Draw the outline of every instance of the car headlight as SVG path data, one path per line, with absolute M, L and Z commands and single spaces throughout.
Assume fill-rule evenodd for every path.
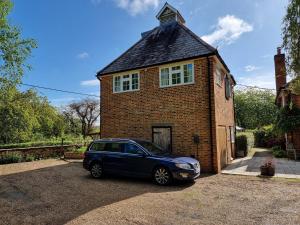
M 185 163 L 179 163 L 174 165 L 176 165 L 176 167 L 183 169 L 192 169 L 192 168 L 189 164 Z

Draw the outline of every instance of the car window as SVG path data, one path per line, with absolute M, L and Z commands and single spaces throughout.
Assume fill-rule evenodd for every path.
M 104 143 L 98 142 L 100 143 L 93 143 L 90 148 L 90 151 L 104 151 L 105 145 L 105 143 Z
M 124 151 L 125 153 L 136 154 L 143 154 L 144 152 L 137 146 L 133 144 L 127 143 L 124 145 Z
M 105 147 L 105 151 L 116 152 L 123 152 L 122 149 L 122 143 L 106 143 Z

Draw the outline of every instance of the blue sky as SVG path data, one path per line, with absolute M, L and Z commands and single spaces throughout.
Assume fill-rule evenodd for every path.
M 112 61 L 141 38 L 140 34 L 158 25 L 155 15 L 166 1 L 153 0 L 25 0 L 13 0 L 14 8 L 10 16 L 11 23 L 22 28 L 23 37 L 30 37 L 36 39 L 38 43 L 38 49 L 34 50 L 29 61 L 34 70 L 26 72 L 23 82 L 27 83 L 56 88 L 99 95 L 99 84 L 95 79 L 96 72 Z M 219 49 L 220 53 L 238 82 L 248 85 L 256 85 L 261 87 L 274 88 L 274 69 L 273 56 L 281 42 L 281 22 L 285 12 L 286 0 L 170 0 L 169 3 L 179 10 L 185 19 L 187 27 Z M 53 104 L 57 106 L 82 98 L 81 96 L 71 94 L 39 90 L 40 94 L 46 95 Z

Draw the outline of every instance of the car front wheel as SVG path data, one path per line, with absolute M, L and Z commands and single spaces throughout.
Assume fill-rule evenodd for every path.
M 99 163 L 94 163 L 91 167 L 90 172 L 92 177 L 95 178 L 100 178 L 102 177 L 103 173 L 102 165 Z
M 154 170 L 154 180 L 157 184 L 162 185 L 166 185 L 171 183 L 172 179 L 171 173 L 164 167 L 159 167 Z

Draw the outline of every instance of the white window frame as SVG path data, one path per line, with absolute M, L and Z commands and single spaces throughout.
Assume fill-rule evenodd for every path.
M 177 86 L 193 84 L 195 83 L 195 72 L 194 62 L 192 61 L 186 61 L 184 62 L 176 63 L 164 65 L 159 67 L 159 87 L 162 88 L 172 87 Z M 184 65 L 187 65 L 190 64 L 192 65 L 192 81 L 190 82 L 184 83 Z M 173 71 L 173 73 L 177 73 L 180 72 L 181 83 L 177 84 L 172 84 L 172 67 L 178 67 L 176 66 L 180 66 L 180 70 Z M 162 85 L 161 80 L 162 75 L 161 72 L 162 69 L 166 69 L 167 67 L 169 70 L 169 85 Z
M 222 87 L 223 79 L 223 72 L 221 66 L 218 65 L 216 68 L 215 75 L 216 84 L 221 87 Z M 220 75 L 220 79 L 218 79 L 219 75 L 218 77 L 218 73 Z
M 139 91 L 140 89 L 140 75 L 139 71 L 128 71 L 130 72 L 126 72 L 119 74 L 113 75 L 113 80 L 112 78 L 113 86 L 113 93 L 123 93 L 128 92 Z M 138 76 L 138 89 L 132 89 L 132 76 L 133 74 L 137 74 Z M 120 77 L 120 91 L 115 91 L 115 79 L 116 77 Z M 129 90 L 123 90 L 123 81 L 127 81 L 125 80 L 129 80 Z M 128 75 L 129 75 L 129 78 L 125 78 L 123 79 L 124 75 L 125 76 Z

